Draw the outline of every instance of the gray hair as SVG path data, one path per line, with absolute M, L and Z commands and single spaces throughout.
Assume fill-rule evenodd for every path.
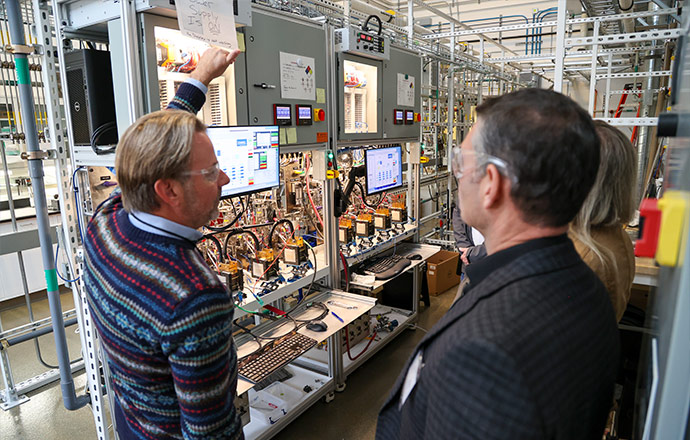
M 473 145 L 475 151 L 501 160 L 505 165 L 506 173 L 513 182 L 510 189 L 510 197 L 520 212 L 522 219 L 528 223 L 548 227 L 558 227 L 568 225 L 580 209 L 595 179 L 599 162 L 599 143 L 592 120 L 585 110 L 569 98 L 556 92 L 540 89 L 523 89 L 499 97 L 487 99 L 476 108 L 479 131 L 474 134 Z
M 129 212 L 135 211 L 150 212 L 160 207 L 154 188 L 155 181 L 162 179 L 180 179 L 182 174 L 189 166 L 193 137 L 195 133 L 204 131 L 207 127 L 191 113 L 179 110 L 162 110 L 151 113 L 140 118 L 125 131 L 117 146 L 115 163 L 118 182 L 121 189 L 124 208 Z

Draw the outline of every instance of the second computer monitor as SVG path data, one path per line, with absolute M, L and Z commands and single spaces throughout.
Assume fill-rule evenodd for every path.
M 370 149 L 365 151 L 366 180 L 367 196 L 401 187 L 403 185 L 402 176 L 402 153 L 401 146 L 395 146 L 393 147 Z
M 275 125 L 265 126 L 208 127 L 207 133 L 213 145 L 220 168 L 228 175 L 230 182 L 222 188 L 221 198 L 226 198 L 269 189 L 279 186 L 280 167 L 279 148 L 279 127 Z

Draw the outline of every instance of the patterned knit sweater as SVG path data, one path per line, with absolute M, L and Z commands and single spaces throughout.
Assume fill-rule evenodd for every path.
M 237 378 L 236 366 L 237 362 L 232 336 L 233 304 L 227 291 L 190 242 L 149 233 L 132 225 L 123 207 L 120 194 L 116 193 L 100 206 L 89 225 L 85 237 L 86 269 L 84 277 L 90 311 L 108 359 L 115 397 L 120 405 L 131 431 L 140 439 L 199 438 L 242 438 L 242 428 L 234 406 Z M 174 102 L 185 104 L 173 107 L 193 110 L 203 106 L 203 93 L 193 86 L 183 83 Z

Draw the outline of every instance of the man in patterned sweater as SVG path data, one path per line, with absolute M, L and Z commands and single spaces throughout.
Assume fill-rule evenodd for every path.
M 120 189 L 99 207 L 90 223 L 84 240 L 87 262 L 84 280 L 88 294 L 89 308 L 106 353 L 113 383 L 116 427 L 120 439 L 219 438 L 235 439 L 243 437 L 241 425 L 234 406 L 237 378 L 235 349 L 232 338 L 233 305 L 229 294 L 195 248 L 195 243 L 202 235 L 196 230 L 216 216 L 221 188 L 229 178 L 220 170 L 204 125 L 194 115 L 203 105 L 210 80 L 222 74 L 239 53 L 210 49 L 201 59 L 191 79 L 181 85 L 168 110 L 155 112 L 138 119 L 122 136 L 116 152 L 116 169 Z

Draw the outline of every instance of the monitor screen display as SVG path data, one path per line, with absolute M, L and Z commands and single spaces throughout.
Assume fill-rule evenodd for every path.
M 396 120 L 402 121 L 403 119 L 403 111 L 401 110 L 396 110 L 395 114 L 396 118 Z
M 289 106 L 276 106 L 275 110 L 276 114 L 276 119 L 281 120 L 290 120 L 291 118 L 291 107 Z
M 402 153 L 401 146 L 383 148 L 365 150 L 366 179 L 367 195 L 371 195 L 403 186 L 402 175 Z
M 311 120 L 312 116 L 311 114 L 313 109 L 309 106 L 298 106 L 298 118 L 300 119 L 304 119 Z
M 279 186 L 280 167 L 279 148 L 279 127 L 274 125 L 266 126 L 208 127 L 207 133 L 212 143 L 220 167 L 228 176 L 230 180 L 222 189 L 221 197 L 225 198 L 269 189 Z

